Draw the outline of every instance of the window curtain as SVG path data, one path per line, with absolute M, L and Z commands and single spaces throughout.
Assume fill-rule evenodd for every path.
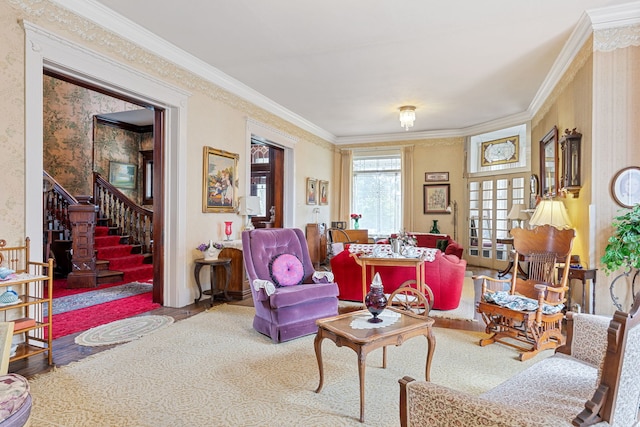
M 345 149 L 341 151 L 340 189 L 339 208 L 339 220 L 347 222 L 349 225 L 351 209 L 352 184 L 353 158 L 353 151 L 350 149 Z
M 415 208 L 414 203 L 414 185 L 413 158 L 414 146 L 405 146 L 401 148 L 401 159 L 402 171 L 401 175 L 403 207 L 402 212 L 402 226 L 404 230 L 410 231 L 414 231 L 414 212 Z

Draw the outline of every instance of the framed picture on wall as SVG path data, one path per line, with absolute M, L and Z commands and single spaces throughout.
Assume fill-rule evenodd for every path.
M 237 164 L 239 155 L 205 146 L 203 156 L 203 213 L 211 212 L 215 213 L 230 212 L 235 212 L 236 208 L 235 196 L 235 192 L 237 172 Z
M 449 181 L 449 172 L 425 172 L 425 182 L 444 181 Z
M 117 188 L 126 189 L 136 189 L 137 166 L 133 164 L 110 161 L 109 164 L 109 182 Z
M 632 207 L 640 202 L 640 168 L 636 167 L 628 167 L 619 171 L 614 177 L 611 184 L 611 192 L 617 204 L 625 208 L 634 208 Z
M 321 180 L 318 182 L 319 194 L 319 204 L 322 205 L 327 205 L 328 203 L 328 188 L 329 182 L 327 181 Z
M 440 213 L 450 213 L 447 209 L 449 205 L 450 195 L 450 184 L 423 184 L 423 205 L 425 214 Z
M 318 197 L 317 192 L 317 187 L 318 183 L 316 179 L 312 178 L 307 178 L 306 193 L 306 204 L 311 205 L 316 205 Z

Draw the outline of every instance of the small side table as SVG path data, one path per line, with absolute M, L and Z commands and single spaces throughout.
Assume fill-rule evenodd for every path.
M 596 275 L 597 269 L 574 268 L 570 266 L 568 276 L 570 282 L 573 278 L 582 282 L 582 307 L 585 307 L 586 293 L 586 281 L 591 279 L 591 305 L 589 314 L 595 314 L 595 295 Z M 558 267 L 558 275 L 559 281 L 564 272 L 564 267 Z M 569 310 L 571 307 L 571 291 L 569 291 L 568 302 Z
M 203 258 L 195 259 L 195 267 L 194 272 L 196 283 L 198 287 L 199 295 L 194 302 L 198 303 L 203 295 L 210 295 L 211 299 L 211 305 L 213 305 L 214 300 L 217 295 L 223 295 L 226 301 L 230 300 L 227 294 L 231 276 L 231 258 L 220 258 L 213 260 L 206 260 Z M 203 266 L 207 266 L 208 265 L 210 269 L 210 281 L 211 289 L 209 290 L 202 291 L 200 280 L 200 272 Z M 226 275 L 224 289 L 221 289 L 217 282 L 217 277 L 216 270 L 220 267 L 224 267 Z
M 514 274 L 520 273 L 522 277 L 526 279 L 528 277 L 528 273 L 523 270 L 519 259 L 517 262 L 515 259 L 515 251 L 513 248 L 514 238 L 501 238 L 496 239 L 496 243 L 501 244 L 511 245 L 509 256 L 509 263 L 507 267 L 503 270 L 498 272 L 498 278 L 501 278 L 512 271 L 515 264 L 517 268 L 517 271 L 514 271 Z

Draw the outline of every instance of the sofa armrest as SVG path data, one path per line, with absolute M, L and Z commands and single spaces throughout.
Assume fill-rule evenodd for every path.
M 533 427 L 552 426 L 571 426 L 566 420 L 559 419 L 532 408 L 520 408 L 490 401 L 483 398 L 458 391 L 426 381 L 415 381 L 409 377 L 404 377 L 400 381 L 400 409 L 402 426 L 448 426 L 452 425 L 471 426 L 488 425 L 500 427 L 529 426 Z
M 604 359 L 607 350 L 608 330 L 611 319 L 610 317 L 588 314 L 569 312 L 567 315 L 567 340 L 566 345 L 558 348 L 556 352 L 564 353 L 598 368 L 598 379 L 602 371 Z

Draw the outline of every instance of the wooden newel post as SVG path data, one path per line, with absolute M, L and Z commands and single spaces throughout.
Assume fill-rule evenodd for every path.
M 69 206 L 69 217 L 71 225 L 72 235 L 72 259 L 71 257 L 72 271 L 68 274 L 67 281 L 67 287 L 72 288 L 76 288 L 97 287 L 96 258 L 94 244 L 97 206 L 91 203 L 92 196 L 77 196 L 78 204 Z

